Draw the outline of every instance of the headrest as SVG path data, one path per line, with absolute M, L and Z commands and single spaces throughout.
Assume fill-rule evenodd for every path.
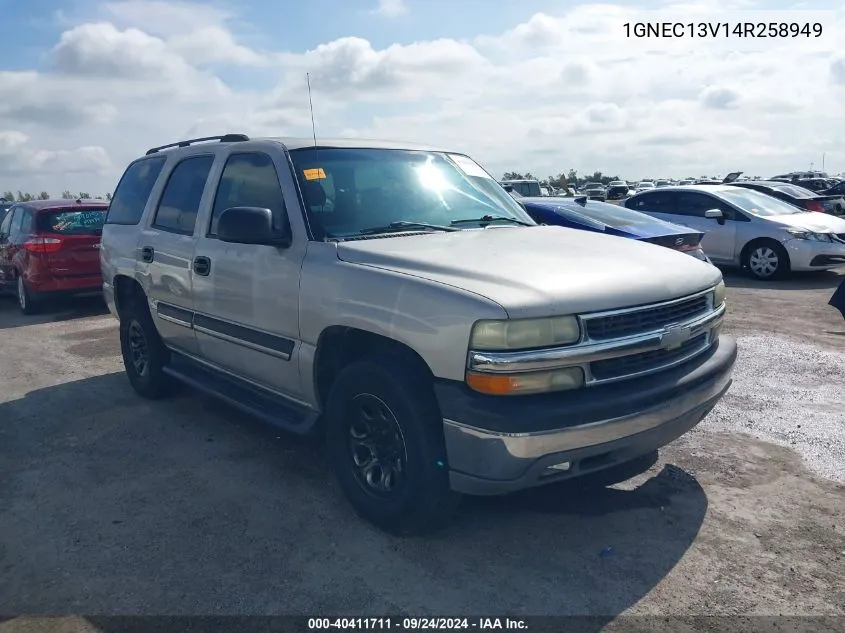
M 322 207 L 326 202 L 326 194 L 321 184 L 314 181 L 305 183 L 304 195 L 307 205 L 311 207 L 317 206 L 318 207 Z

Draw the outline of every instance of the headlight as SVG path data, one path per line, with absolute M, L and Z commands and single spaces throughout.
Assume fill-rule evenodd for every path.
M 720 281 L 716 287 L 714 291 L 714 298 L 713 307 L 716 308 L 724 303 L 726 294 L 726 290 L 724 281 Z
M 832 242 L 832 238 L 830 234 L 820 233 L 794 228 L 787 228 L 786 231 L 796 239 L 809 240 L 823 242 Z
M 470 339 L 470 349 L 484 351 L 528 349 L 571 344 L 581 339 L 580 327 L 577 319 L 573 316 L 561 316 L 532 319 L 504 320 L 489 320 L 479 321 L 474 324 Z
M 468 371 L 466 377 L 466 384 L 476 391 L 490 395 L 523 395 L 576 389 L 584 386 L 584 372 L 579 366 L 546 371 L 521 373 L 513 374 L 490 374 Z

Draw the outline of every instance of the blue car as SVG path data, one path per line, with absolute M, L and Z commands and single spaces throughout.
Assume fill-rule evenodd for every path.
M 624 207 L 588 199 L 584 197 L 569 198 L 555 197 L 527 197 L 514 195 L 534 221 L 543 224 L 560 226 L 634 239 L 663 246 L 686 253 L 706 262 L 711 263 L 701 248 L 701 241 L 705 234 L 686 227 L 656 219 L 645 214 Z

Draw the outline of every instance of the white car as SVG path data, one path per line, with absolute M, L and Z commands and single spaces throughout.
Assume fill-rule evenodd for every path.
M 790 271 L 825 270 L 845 265 L 845 220 L 821 212 L 808 212 L 758 191 L 727 185 L 697 185 L 692 186 L 663 188 L 639 193 L 623 202 L 626 207 L 672 223 L 684 225 L 705 233 L 702 246 L 705 253 L 716 265 L 741 266 L 757 279 L 773 279 L 786 276 Z

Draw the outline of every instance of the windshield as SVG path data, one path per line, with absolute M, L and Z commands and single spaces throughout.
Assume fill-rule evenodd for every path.
M 719 192 L 720 196 L 745 211 L 753 215 L 765 217 L 769 216 L 788 215 L 799 213 L 805 213 L 805 211 L 771 196 L 749 189 L 737 187 L 723 189 Z
M 603 185 L 600 183 L 588 183 L 585 188 L 603 188 Z
M 654 184 L 650 182 L 641 182 L 638 186 L 641 188 L 653 188 L 654 186 Z
M 363 231 L 399 222 L 426 223 L 431 225 L 450 226 L 453 221 L 490 216 L 501 216 L 529 224 L 535 224 L 517 202 L 488 173 L 466 156 L 433 152 L 386 149 L 305 148 L 291 151 L 290 155 L 303 196 L 310 225 L 317 238 L 341 238 L 361 235 Z M 474 228 L 484 223 L 468 223 L 461 228 Z
M 99 235 L 102 231 L 107 212 L 107 208 L 95 208 L 91 209 L 76 209 L 72 210 L 42 211 L 37 216 L 37 227 L 39 231 L 67 235 Z

